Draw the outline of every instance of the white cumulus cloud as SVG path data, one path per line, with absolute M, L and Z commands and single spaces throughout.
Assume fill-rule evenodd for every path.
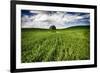
M 82 19 L 86 17 L 89 17 L 89 14 L 81 16 L 77 14 L 73 15 L 70 14 L 66 12 L 58 12 L 60 11 L 52 13 L 51 13 L 47 11 L 30 11 L 30 13 L 36 13 L 36 15 L 27 16 L 29 15 L 23 15 L 21 18 L 22 23 L 20 24 L 22 24 L 22 28 L 44 28 L 48 29 L 51 25 L 55 25 L 57 27 L 55 28 L 61 29 L 62 28 L 66 28 L 67 27 L 67 23 L 71 22 L 75 22 L 77 20 Z

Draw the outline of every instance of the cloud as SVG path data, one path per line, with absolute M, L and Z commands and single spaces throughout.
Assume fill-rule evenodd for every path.
M 57 27 L 55 28 L 61 29 L 62 28 L 66 28 L 73 25 L 77 25 L 74 23 L 79 23 L 80 25 L 84 25 L 81 23 L 88 21 L 89 19 L 88 18 L 91 16 L 87 13 L 84 13 L 84 15 L 79 15 L 79 13 L 69 14 L 71 13 L 56 11 L 31 11 L 30 9 L 30 13 L 35 13 L 35 15 L 27 16 L 29 15 L 24 15 L 21 17 L 22 21 L 22 28 L 44 28 L 48 29 L 51 25 L 55 25 Z M 87 19 L 85 19 L 86 17 Z M 70 26 L 69 24 L 70 22 Z

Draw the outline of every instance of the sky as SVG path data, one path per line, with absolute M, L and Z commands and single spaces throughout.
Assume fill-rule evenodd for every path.
M 90 13 L 78 12 L 72 12 L 58 11 L 41 11 L 37 10 L 39 11 L 35 10 L 21 10 L 21 27 L 24 28 L 39 28 L 48 29 L 51 27 L 49 26 L 55 25 L 57 29 L 61 29 L 70 27 L 75 26 L 85 26 L 90 25 Z

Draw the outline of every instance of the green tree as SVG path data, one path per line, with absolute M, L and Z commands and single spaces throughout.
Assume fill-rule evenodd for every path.
M 54 25 L 53 25 L 49 27 L 51 28 L 49 29 L 56 30 L 56 26 Z

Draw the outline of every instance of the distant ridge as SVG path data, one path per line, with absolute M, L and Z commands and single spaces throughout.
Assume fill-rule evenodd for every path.
M 73 29 L 76 28 L 74 29 L 79 28 L 81 29 L 86 28 L 90 28 L 89 24 L 88 26 L 74 26 L 62 29 L 55 29 L 58 30 L 62 30 L 69 29 Z M 41 28 L 43 29 L 39 28 L 21 28 L 22 30 L 26 29 L 24 30 L 48 30 L 50 29 L 45 29 Z
M 74 26 L 66 28 L 64 29 L 75 28 L 90 28 L 90 25 L 86 25 L 88 26 Z

